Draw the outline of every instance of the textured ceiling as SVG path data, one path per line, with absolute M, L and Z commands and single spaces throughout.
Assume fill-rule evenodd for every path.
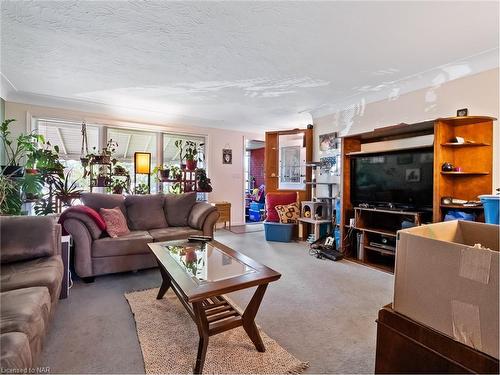
M 493 53 L 498 67 L 498 2 L 204 2 L 40 1 L 32 2 L 2 1 L 1 30 L 1 70 L 4 82 L 9 82 L 7 98 L 43 98 L 44 103 L 65 103 L 69 105 L 105 105 L 126 112 L 134 111 L 154 114 L 162 121 L 248 130 L 296 127 L 310 121 L 310 113 L 359 96 L 376 98 L 376 94 L 422 77 L 437 67 L 460 60 L 473 67 L 472 60 Z M 473 73 L 474 69 L 466 68 L 463 74 Z

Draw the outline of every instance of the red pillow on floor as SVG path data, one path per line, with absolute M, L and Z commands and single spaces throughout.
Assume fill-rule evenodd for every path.
M 288 193 L 270 193 L 266 194 L 266 221 L 271 222 L 280 222 L 279 216 L 275 208 L 278 205 L 286 205 L 297 202 L 297 192 L 290 192 Z

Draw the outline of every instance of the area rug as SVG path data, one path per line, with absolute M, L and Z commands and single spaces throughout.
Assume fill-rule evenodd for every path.
M 198 342 L 198 334 L 196 326 L 173 292 L 170 289 L 162 300 L 156 300 L 158 289 L 154 288 L 125 294 L 135 319 L 137 332 L 144 360 L 146 374 L 183 374 L 192 373 L 196 357 Z M 277 374 L 292 373 L 299 374 L 307 368 L 308 364 L 297 359 L 261 330 L 260 333 L 266 348 L 266 352 L 258 353 L 243 329 L 240 327 L 235 329 L 210 337 L 203 374 Z
M 231 227 L 230 231 L 235 234 L 240 234 L 258 232 L 264 231 L 264 227 L 263 224 L 247 224 L 249 225 L 245 225 L 233 226 Z

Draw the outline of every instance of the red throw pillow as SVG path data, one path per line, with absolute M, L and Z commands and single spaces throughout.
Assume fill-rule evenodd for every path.
M 130 233 L 125 216 L 124 216 L 122 211 L 118 206 L 112 209 L 101 208 L 99 212 L 106 224 L 106 230 L 110 237 L 116 238 Z
M 267 214 L 266 221 L 271 222 L 280 222 L 279 216 L 275 208 L 278 205 L 287 205 L 292 203 L 297 202 L 297 192 L 290 192 L 288 193 L 270 193 L 266 194 L 266 212 Z

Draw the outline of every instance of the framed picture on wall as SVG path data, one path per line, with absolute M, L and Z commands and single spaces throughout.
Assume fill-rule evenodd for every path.
M 338 145 L 337 132 L 333 132 L 331 133 L 319 135 L 319 147 L 320 151 L 330 151 L 338 148 Z
M 232 149 L 223 149 L 222 152 L 222 160 L 223 164 L 232 164 Z

